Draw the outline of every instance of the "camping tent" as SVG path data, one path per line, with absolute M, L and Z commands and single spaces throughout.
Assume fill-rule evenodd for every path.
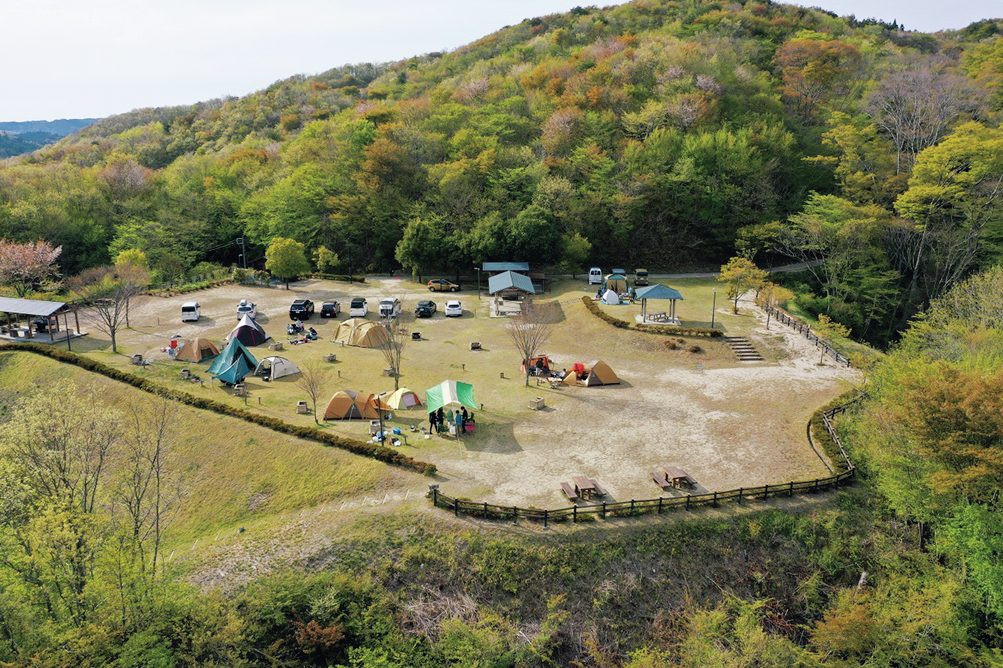
M 389 333 L 382 323 L 367 320 L 360 318 L 353 318 L 342 322 L 339 326 L 335 336 L 335 341 L 347 345 L 363 347 L 378 347 L 386 343 L 389 339 Z
M 329 402 L 324 414 L 324 420 L 378 419 L 380 409 L 386 410 L 388 406 L 382 403 L 376 395 L 370 393 L 362 394 L 349 390 L 343 390 L 335 393 Z
M 270 356 L 261 360 L 254 370 L 255 375 L 259 375 L 270 380 L 275 380 L 283 377 L 300 373 L 300 369 L 296 365 L 286 358 L 279 356 Z
M 475 410 L 479 408 L 475 399 L 472 385 L 464 382 L 447 380 L 432 388 L 426 389 L 426 412 L 432 412 L 451 404 L 459 404 Z
M 594 362 L 587 366 L 577 362 L 565 377 L 563 383 L 569 385 L 576 385 L 595 386 L 619 384 L 620 380 L 608 364 L 600 360 Z
M 544 373 L 545 374 L 550 372 L 553 361 L 546 355 L 535 355 L 530 358 L 528 365 L 524 362 L 521 368 L 524 375 L 527 371 L 527 368 L 531 370 L 536 370 L 540 373 Z
M 619 295 L 615 291 L 611 289 L 607 289 L 602 297 L 602 303 L 610 305 L 616 305 L 620 304 L 620 299 Z
M 213 361 L 206 372 L 225 382 L 232 384 L 241 380 L 252 370 L 257 367 L 258 362 L 237 338 L 232 338 L 223 350 Z M 238 360 L 243 360 L 242 364 L 234 366 Z M 241 370 L 243 374 L 238 374 Z
M 622 294 L 627 293 L 627 283 L 625 275 L 615 273 L 605 276 L 604 291 L 612 290 L 617 293 Z
M 181 339 L 178 351 L 175 356 L 175 360 L 197 363 L 201 362 L 207 358 L 216 356 L 220 353 L 218 349 L 210 340 L 203 338 L 197 338 L 193 340 L 185 339 Z
M 409 409 L 422 406 L 422 403 L 418 395 L 408 388 L 399 388 L 387 397 L 386 402 L 387 406 L 395 410 Z
M 246 346 L 255 346 L 263 344 L 266 340 L 270 338 L 256 321 L 248 315 L 245 314 L 237 325 L 230 333 L 227 337 L 227 341 L 236 339 Z

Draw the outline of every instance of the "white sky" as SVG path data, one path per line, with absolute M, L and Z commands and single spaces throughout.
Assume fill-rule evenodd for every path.
M 613 0 L 337 0 L 0 0 L 0 121 L 111 115 L 139 107 L 181 104 L 228 95 L 245 94 L 297 73 L 316 73 L 348 62 L 385 61 L 456 47 L 525 18 L 568 10 L 577 5 L 617 3 Z M 1003 0 L 821 0 L 798 3 L 823 6 L 839 13 L 897 19 L 911 29 L 931 30 L 961 27 L 980 18 L 1003 15 Z

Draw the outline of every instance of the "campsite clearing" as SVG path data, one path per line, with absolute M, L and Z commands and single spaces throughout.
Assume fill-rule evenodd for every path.
M 401 324 L 420 334 L 420 340 L 409 340 L 403 355 L 400 385 L 413 389 L 424 402 L 426 390 L 448 379 L 473 384 L 478 404 L 476 433 L 461 439 L 422 435 L 428 419 L 423 409 L 393 410 L 386 426 L 399 428 L 407 439 L 402 452 L 438 466 L 442 488 L 450 494 L 498 503 L 555 507 L 567 503 L 558 484 L 574 473 L 601 479 L 612 500 L 656 497 L 649 473 L 668 460 L 688 470 L 700 491 L 782 482 L 827 475 L 826 465 L 804 442 L 804 425 L 813 411 L 850 386 L 858 377 L 854 370 L 818 363 L 818 356 L 777 324 L 767 333 L 752 303 L 742 302 L 742 313 L 733 316 L 725 299 L 717 299 L 716 325 L 727 334 L 746 336 L 764 353 L 765 363 L 741 364 L 721 340 L 689 337 L 671 349 L 665 343 L 676 338 L 614 328 L 588 312 L 580 298 L 590 292 L 583 281 L 556 283 L 537 302 L 554 329 L 545 351 L 556 370 L 603 360 L 621 381 L 618 385 L 583 387 L 524 380 L 504 319 L 488 316 L 490 298 L 460 293 L 465 318 L 447 319 L 440 313 L 415 321 L 410 313 L 416 300 L 430 298 L 426 287 L 405 281 L 387 280 L 356 284 L 311 280 L 293 284 L 292 290 L 226 285 L 197 293 L 204 317 L 197 323 L 181 323 L 175 313 L 191 296 L 139 298 L 131 310 L 133 328 L 119 334 L 121 355 L 111 355 L 107 342 L 96 334 L 73 346 L 100 360 L 170 387 L 237 405 L 302 426 L 313 426 L 312 416 L 296 413 L 296 402 L 305 398 L 294 374 L 270 382 L 248 375 L 246 397 L 239 397 L 203 372 L 208 362 L 195 365 L 171 361 L 161 351 L 171 335 L 208 338 L 218 345 L 236 323 L 232 306 L 245 297 L 258 304 L 260 326 L 285 348 L 279 353 L 269 351 L 267 345 L 249 348 L 259 360 L 275 353 L 301 368 L 321 362 L 329 372 L 319 409 L 339 390 L 391 395 L 394 385 L 381 350 L 337 343 L 336 332 L 346 317 L 310 320 L 321 340 L 292 346 L 285 333 L 289 303 L 298 298 L 347 302 L 356 294 L 372 300 L 398 295 L 406 301 Z M 685 296 L 677 307 L 683 326 L 706 327 L 710 320 L 713 279 L 686 279 L 669 282 Z M 320 428 L 368 440 L 369 420 L 326 421 Z M 640 305 L 600 306 L 625 321 L 640 311 Z M 180 372 L 186 367 L 204 379 L 202 386 L 182 379 Z M 147 367 L 132 366 L 128 355 L 139 353 L 154 362 Z M 544 409 L 528 408 L 543 397 Z M 322 362 L 333 354 L 337 362 Z

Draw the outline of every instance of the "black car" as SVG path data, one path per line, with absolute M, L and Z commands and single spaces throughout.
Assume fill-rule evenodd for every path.
M 336 301 L 323 302 L 320 314 L 321 318 L 332 318 L 337 316 L 340 312 L 340 304 Z
M 436 312 L 437 308 L 436 303 L 430 300 L 424 300 L 418 302 L 415 309 L 415 317 L 421 318 L 426 317 L 431 317 Z
M 294 301 L 290 307 L 289 312 L 290 319 L 295 320 L 307 320 L 313 315 L 315 308 L 314 304 L 311 300 L 305 299 L 299 299 Z

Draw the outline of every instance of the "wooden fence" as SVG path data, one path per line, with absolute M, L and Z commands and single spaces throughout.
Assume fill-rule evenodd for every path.
M 434 506 L 453 512 L 457 516 L 462 514 L 485 519 L 510 520 L 515 523 L 520 519 L 543 523 L 545 527 L 551 522 L 578 522 L 610 517 L 623 517 L 664 512 L 676 509 L 688 510 L 702 506 L 716 507 L 724 502 L 764 501 L 771 497 L 791 497 L 797 494 L 812 494 L 849 484 L 855 476 L 856 470 L 832 424 L 832 419 L 857 401 L 859 397 L 849 402 L 823 412 L 822 421 L 841 458 L 836 472 L 828 477 L 712 492 L 680 496 L 578 505 L 552 509 L 525 508 L 517 506 L 506 506 L 455 498 L 442 493 L 437 484 L 430 485 L 428 495 Z
M 823 350 L 825 354 L 831 357 L 840 364 L 850 367 L 851 365 L 849 358 L 835 349 L 829 342 L 821 338 L 811 330 L 810 325 L 791 315 L 782 309 L 769 305 L 764 305 L 763 309 L 768 316 L 790 327 L 813 343 L 815 347 Z

